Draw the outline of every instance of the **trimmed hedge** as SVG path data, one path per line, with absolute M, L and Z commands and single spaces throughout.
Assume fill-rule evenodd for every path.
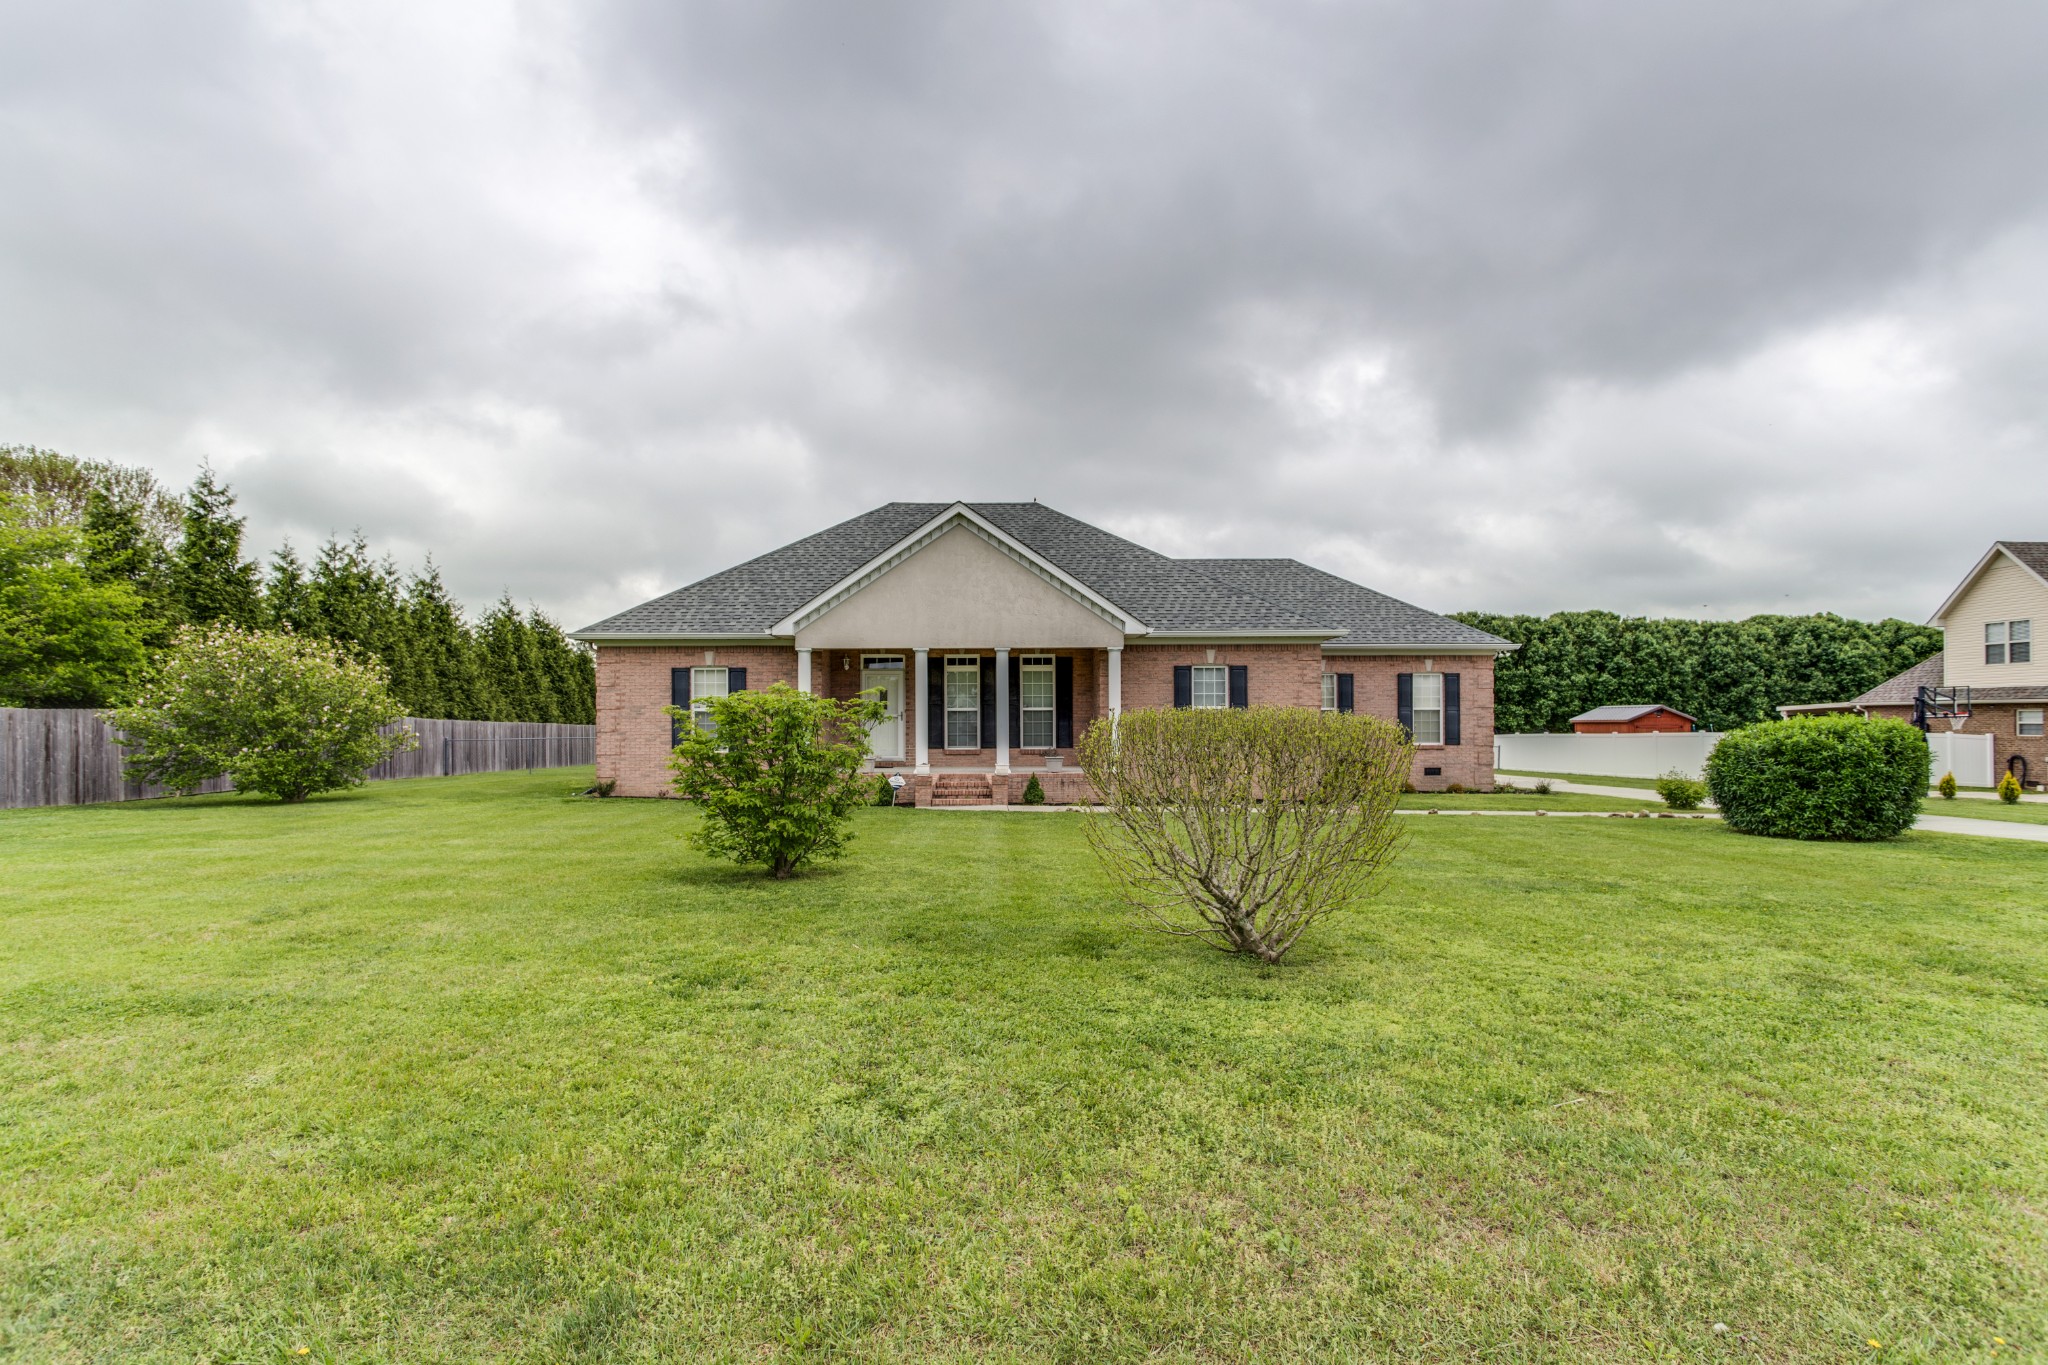
M 1727 825 L 1741 833 L 1812 840 L 1875 840 L 1893 838 L 1912 826 L 1929 783 L 1932 756 L 1923 733 L 1903 721 L 1847 715 L 1825 715 L 1768 722 L 1739 729 L 1723 738 L 1708 758 L 1705 775 L 1710 792 Z

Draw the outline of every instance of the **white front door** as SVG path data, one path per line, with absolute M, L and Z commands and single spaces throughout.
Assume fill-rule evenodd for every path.
M 905 672 L 900 663 L 894 668 L 863 668 L 860 675 L 861 691 L 877 691 L 887 710 L 886 716 L 869 729 L 871 753 L 875 758 L 885 760 L 902 760 L 903 754 L 902 692 Z

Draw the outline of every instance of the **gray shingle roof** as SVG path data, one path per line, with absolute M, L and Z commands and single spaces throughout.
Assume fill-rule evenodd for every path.
M 1313 614 L 1342 628 L 1346 633 L 1325 643 L 1326 648 L 1381 648 L 1406 646 L 1506 650 L 1516 649 L 1514 643 L 1291 559 L 1203 559 L 1178 562 L 1200 568 L 1206 575 L 1232 582 L 1260 597 Z
M 1513 648 L 1504 640 L 1290 560 L 1175 560 L 1038 503 L 979 503 L 966 505 L 996 527 L 1157 632 L 1284 632 L 1333 636 L 1331 647 L 1418 647 Z M 760 634 L 949 508 L 951 503 L 891 503 L 586 627 L 577 635 L 675 637 Z
M 1943 682 L 1943 655 L 1937 654 L 1930 658 L 1914 665 L 1853 699 L 1853 705 L 1910 706 L 1914 704 L 1920 687 L 1940 686 Z
M 1615 723 L 1631 721 L 1658 711 L 1666 711 L 1692 722 L 1694 718 L 1671 707 L 1660 704 L 1644 705 L 1608 705 L 1596 707 L 1584 713 L 1570 718 L 1570 722 Z
M 2001 541 L 1997 543 L 2039 576 L 2048 579 L 2048 541 Z

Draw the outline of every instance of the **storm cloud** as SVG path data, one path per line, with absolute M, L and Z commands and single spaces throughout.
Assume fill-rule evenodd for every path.
M 1924 616 L 1991 538 L 2047 536 L 2048 10 L 2037 4 L 1190 4 L 630 3 L 407 6 L 355 4 L 21 5 L 0 15 L 0 438 L 148 464 L 179 484 L 207 456 L 239 487 L 259 545 L 357 528 L 407 562 L 432 552 L 472 603 L 507 589 L 580 623 L 882 501 L 1036 497 L 1173 553 L 1295 554 L 1430 606 L 1732 614 L 1771 608 Z

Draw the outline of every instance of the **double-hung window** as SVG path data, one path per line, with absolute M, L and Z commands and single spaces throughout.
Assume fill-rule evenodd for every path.
M 1988 622 L 1985 626 L 1985 660 L 1986 664 L 2023 663 L 2031 662 L 2031 620 L 2015 620 L 2011 621 Z
M 2044 716 L 2048 716 L 2044 709 L 2020 709 L 2016 711 L 2017 733 L 2020 737 L 2042 737 L 2044 733 Z
M 1025 749 L 1049 749 L 1055 747 L 1056 723 L 1055 661 L 1051 655 L 1023 655 L 1019 661 L 1018 711 L 1019 723 L 1018 747 Z
M 1338 682 L 1337 675 L 1333 673 L 1324 673 L 1321 677 L 1321 710 L 1326 711 L 1334 711 L 1338 709 Z
M 715 734 L 716 726 L 710 707 L 711 701 L 728 695 L 728 670 L 724 667 L 699 667 L 691 669 L 690 707 L 693 725 Z
M 1222 665 L 1196 665 L 1191 669 L 1191 706 L 1196 709 L 1224 709 L 1228 707 L 1228 668 Z
M 945 724 L 945 747 L 949 749 L 977 749 L 981 747 L 980 724 L 981 696 L 981 662 L 978 656 L 948 656 L 945 667 L 944 694 L 946 715 Z
M 1438 745 L 1443 743 L 1443 675 L 1439 673 L 1414 673 L 1412 677 L 1412 738 L 1416 744 Z

